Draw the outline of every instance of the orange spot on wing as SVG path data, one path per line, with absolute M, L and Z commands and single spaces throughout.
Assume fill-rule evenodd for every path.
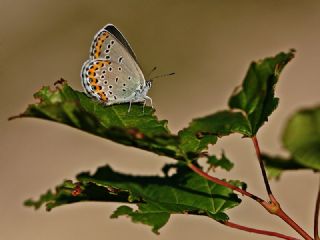
M 90 76 L 90 78 L 89 79 L 91 80 L 88 82 L 92 85 L 93 84 L 97 84 L 98 82 L 99 81 L 95 78 Z
M 102 67 L 104 65 L 109 65 L 111 62 L 107 60 L 102 60 L 104 61 L 100 61 L 97 63 L 98 67 Z
M 105 93 L 103 92 L 99 92 L 98 95 L 99 95 L 101 100 L 105 102 L 107 102 L 108 99 Z
M 106 39 L 109 35 L 109 33 L 107 32 L 102 32 L 97 41 L 96 45 L 96 49 L 95 58 L 98 58 L 101 52 L 101 49 L 102 45 Z

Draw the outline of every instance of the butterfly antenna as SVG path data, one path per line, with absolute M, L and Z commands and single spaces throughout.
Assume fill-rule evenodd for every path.
M 151 81 L 155 79 L 160 78 L 171 76 L 175 74 L 173 71 L 172 73 L 159 75 L 152 78 L 149 80 Z
M 153 69 L 149 72 L 148 77 L 149 80 L 151 76 L 151 74 L 157 69 L 156 65 L 154 68 L 153 66 Z

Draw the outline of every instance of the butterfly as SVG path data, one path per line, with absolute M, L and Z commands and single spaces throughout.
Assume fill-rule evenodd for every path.
M 137 61 L 136 55 L 123 35 L 113 24 L 108 24 L 95 34 L 90 50 L 89 58 L 83 65 L 81 71 L 81 82 L 86 94 L 90 97 L 93 98 L 106 105 L 110 105 L 124 103 L 130 103 L 128 111 L 130 111 L 132 103 L 141 102 L 145 105 L 148 99 L 152 105 L 152 99 L 147 94 L 152 84 L 151 80 L 147 81 Z

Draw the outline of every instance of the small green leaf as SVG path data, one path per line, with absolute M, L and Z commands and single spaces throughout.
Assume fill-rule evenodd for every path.
M 162 208 L 160 204 L 149 203 L 147 204 L 138 204 L 138 208 L 140 208 L 136 211 L 133 211 L 133 209 L 129 207 L 125 206 L 120 206 L 111 216 L 111 218 L 116 218 L 120 216 L 127 216 L 131 217 L 132 221 L 136 223 L 141 223 L 152 226 L 152 231 L 157 234 L 159 234 L 159 229 L 165 225 L 168 221 L 170 217 L 170 213 L 166 208 Z
M 314 107 L 316 108 L 302 110 L 296 113 L 290 118 L 284 131 L 282 140 L 284 145 L 290 152 L 295 161 L 301 165 L 313 169 L 320 170 L 320 106 Z
M 56 197 L 54 195 L 49 189 L 47 192 L 41 195 L 39 199 L 35 201 L 36 200 L 29 199 L 24 202 L 24 205 L 30 207 L 34 207 L 35 209 L 39 209 L 44 203 L 48 203 L 49 202 Z
M 111 218 L 118 218 L 119 216 L 128 215 L 132 213 L 133 213 L 133 209 L 132 208 L 125 205 L 118 207 L 113 213 L 110 217 Z
M 208 157 L 207 163 L 215 168 L 218 167 L 220 167 L 228 171 L 229 171 L 233 168 L 234 164 L 226 157 L 224 153 L 222 153 L 222 155 L 220 159 L 213 155 L 209 156 Z
M 189 124 L 188 128 L 181 130 L 178 134 L 181 140 L 181 144 L 180 146 L 185 153 L 199 153 L 207 148 L 208 144 L 215 144 L 218 138 L 219 137 L 233 133 L 240 133 L 244 135 L 249 135 L 251 131 L 247 121 L 243 114 L 240 112 L 225 111 L 221 111 L 202 118 L 195 119 Z
M 219 222 L 223 221 L 222 222 L 229 220 L 228 214 L 227 216 L 225 213 L 221 212 L 217 213 L 214 214 L 208 213 L 209 216 L 215 220 Z
M 74 189 L 67 186 L 65 181 L 61 185 L 57 186 L 54 192 L 50 190 L 40 196 L 38 200 L 29 199 L 24 202 L 24 206 L 33 207 L 38 210 L 42 205 L 46 205 L 46 210 L 49 211 L 56 207 L 58 207 L 62 205 L 85 201 L 95 201 L 114 202 L 118 202 L 127 203 L 129 196 L 128 192 L 124 191 L 120 191 L 114 192 L 112 188 L 101 187 L 95 184 L 89 183 L 86 184 L 82 183 L 81 184 L 82 191 L 77 195 L 73 195 Z M 138 200 L 134 202 L 139 202 Z
M 251 130 L 245 117 L 241 112 L 233 112 L 228 110 L 226 111 L 220 111 L 210 115 L 201 118 L 195 119 L 190 124 L 188 129 L 191 129 L 194 133 L 198 133 L 204 135 L 204 136 L 209 135 L 214 135 L 220 137 L 234 133 L 239 133 L 245 135 L 250 134 Z
M 262 154 L 262 158 L 265 163 L 266 168 L 267 170 L 268 178 L 270 179 L 274 179 L 278 180 L 283 172 L 283 171 L 290 170 L 295 170 L 306 169 L 306 167 L 300 164 L 293 159 L 291 158 L 285 158 L 278 156 L 271 156 L 264 154 Z
M 281 53 L 273 57 L 267 58 L 260 61 L 251 63 L 249 69 L 241 87 L 236 88 L 233 94 L 229 100 L 229 105 L 231 109 L 239 109 L 244 111 L 250 124 L 252 132 L 246 136 L 250 137 L 255 136 L 259 129 L 268 119 L 271 114 L 277 107 L 279 99 L 274 96 L 274 90 L 280 74 L 285 66 L 294 56 L 294 49 L 287 53 Z
M 189 128 L 183 130 L 179 132 L 180 144 L 180 149 L 187 155 L 189 159 L 193 159 L 193 158 L 197 159 L 199 155 L 198 154 L 202 151 L 207 149 L 209 144 L 215 144 L 217 140 L 217 137 L 213 135 L 201 135 L 201 133 L 198 134 L 193 131 L 191 131 L 193 130 Z

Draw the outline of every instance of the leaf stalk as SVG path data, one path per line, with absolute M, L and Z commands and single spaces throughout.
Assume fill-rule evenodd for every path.
M 229 227 L 244 231 L 259 234 L 264 235 L 277 237 L 282 239 L 291 240 L 299 240 L 299 239 L 289 236 L 279 233 L 271 231 L 259 229 L 248 227 L 234 223 L 229 221 L 224 221 L 226 222 L 219 222 Z
M 277 205 L 277 201 L 273 195 L 272 192 L 268 179 L 265 168 L 264 163 L 262 159 L 261 153 L 258 141 L 255 135 L 254 137 L 253 135 L 252 139 L 255 149 L 261 171 L 263 178 L 266 189 L 267 192 L 269 197 L 270 201 L 276 205 Z
M 314 239 L 316 240 L 320 240 L 319 236 L 318 223 L 319 216 L 320 200 L 320 182 L 319 184 L 318 193 L 317 197 L 315 210 L 314 217 Z
M 189 162 L 188 167 L 201 176 L 214 183 L 224 186 L 242 194 L 256 201 L 261 205 L 270 213 L 278 216 L 290 226 L 306 240 L 313 240 L 309 235 L 282 210 L 279 203 L 273 199 L 276 202 L 267 202 L 261 198 L 247 191 L 237 187 L 229 183 L 215 177 L 211 176 L 196 166 Z
M 307 240 L 312 240 L 312 238 L 292 219 L 282 210 L 279 203 L 272 193 L 272 192 L 268 179 L 265 168 L 264 163 L 261 156 L 261 153 L 258 140 L 256 136 L 255 135 L 252 139 L 256 151 L 257 159 L 258 157 L 260 167 L 264 182 L 270 201 L 270 203 L 266 206 L 264 206 L 270 213 L 278 216 L 290 226 L 298 233 Z

